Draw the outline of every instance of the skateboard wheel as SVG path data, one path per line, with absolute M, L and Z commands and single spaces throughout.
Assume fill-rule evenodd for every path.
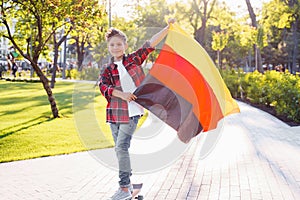
M 138 195 L 137 199 L 139 200 L 143 200 L 143 196 L 142 195 Z

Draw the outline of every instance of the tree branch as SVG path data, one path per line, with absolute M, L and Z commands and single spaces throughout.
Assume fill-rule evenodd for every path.
M 23 57 L 27 59 L 31 62 L 33 61 L 31 59 L 30 56 L 24 54 L 24 52 L 19 47 L 13 37 L 11 33 L 11 31 L 6 19 L 4 18 L 3 17 L 2 22 L 6 28 L 8 33 L 8 36 L 6 38 L 10 40 L 14 47 Z
M 211 4 L 209 12 L 207 14 L 207 18 L 210 18 L 212 12 L 215 4 L 216 4 L 216 0 L 213 0 L 212 4 Z

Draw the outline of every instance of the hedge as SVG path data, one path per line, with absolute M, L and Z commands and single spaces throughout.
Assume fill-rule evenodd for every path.
M 245 73 L 241 70 L 221 70 L 220 72 L 225 82 L 231 93 L 234 98 L 239 98 L 250 101 L 252 103 L 273 107 L 278 115 L 284 115 L 288 118 L 296 122 L 300 122 L 300 78 L 298 75 L 294 75 L 288 72 L 267 71 L 263 74 L 256 71 L 249 73 Z

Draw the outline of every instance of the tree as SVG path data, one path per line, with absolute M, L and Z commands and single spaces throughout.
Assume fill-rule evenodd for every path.
M 211 17 L 212 12 L 215 4 L 216 4 L 216 0 L 192 0 L 190 9 L 187 14 L 187 16 L 190 16 L 189 19 L 194 30 L 194 35 L 196 40 L 204 47 L 206 46 L 205 42 L 206 38 L 205 34 L 208 21 Z M 199 22 L 201 23 L 199 26 Z
M 214 30 L 213 34 L 213 38 L 212 47 L 213 50 L 217 51 L 218 65 L 219 68 L 222 68 L 221 56 L 220 55 L 222 50 L 224 49 L 228 42 L 229 37 L 228 33 L 223 32 L 215 32 Z
M 53 34 L 53 39 L 54 53 L 52 73 L 51 82 L 50 88 L 54 88 L 56 75 L 57 67 L 58 56 L 59 52 L 59 48 L 64 41 L 66 40 L 68 35 L 71 31 L 73 27 L 72 25 L 65 29 L 66 25 L 63 29 L 59 30 L 60 34 L 59 34 L 55 31 Z M 63 66 L 64 69 L 62 70 L 65 70 L 65 66 Z M 55 27 L 54 23 L 53 26 Z M 64 65 L 66 64 L 64 63 L 63 63 Z M 65 71 L 62 72 L 65 73 Z M 60 37 L 57 36 L 59 35 Z M 57 40 L 58 38 L 58 42 Z
M 288 67 L 291 72 L 295 73 L 297 64 L 297 60 L 299 57 L 299 44 L 297 35 L 300 33 L 298 29 L 300 11 L 299 6 L 299 1 L 292 1 L 274 0 L 264 5 L 262 16 L 262 22 L 270 40 L 268 49 L 273 49 L 274 54 L 273 59 L 278 62 L 275 64 L 282 64 Z
M 257 32 L 256 28 L 248 25 L 243 25 L 242 28 L 241 32 L 239 34 L 240 43 L 242 47 L 246 47 L 248 51 L 248 62 L 247 66 L 252 67 L 252 65 L 251 50 L 250 50 L 253 44 L 255 44 L 257 36 Z
M 261 53 L 259 48 L 258 47 L 256 43 L 255 42 L 253 46 L 255 54 L 256 68 L 259 72 L 263 72 L 262 63 Z M 256 18 L 256 14 L 255 14 L 252 6 L 250 0 L 245 0 L 247 5 L 248 10 L 250 17 L 252 26 L 257 29 L 258 29 L 258 26 Z
M 48 1 L 36 0 L 38 1 L 9 0 L 3 1 L 2 0 L 0 5 L 1 7 L 1 22 L 6 29 L 6 33 L 3 33 L 3 37 L 5 37 L 9 39 L 15 49 L 25 58 L 30 62 L 34 70 L 40 79 L 46 92 L 47 93 L 53 116 L 55 118 L 59 117 L 59 114 L 54 96 L 48 82 L 48 80 L 41 70 L 38 65 L 38 60 L 40 55 L 50 39 L 53 34 L 52 23 L 52 12 L 55 7 L 53 4 Z M 55 31 L 58 27 L 54 27 Z M 14 32 L 12 27 L 14 27 Z
M 99 6 L 97 0 L 90 1 L 78 0 L 53 1 L 47 0 L 26 1 L 20 0 L 2 0 L 0 5 L 1 13 L 1 23 L 6 28 L 6 32 L 1 33 L 2 36 L 8 38 L 14 47 L 23 57 L 29 61 L 37 75 L 38 75 L 48 96 L 49 103 L 50 103 L 53 116 L 55 118 L 59 117 L 59 113 L 56 102 L 47 78 L 38 66 L 38 60 L 41 54 L 50 45 L 51 38 L 56 39 L 55 35 L 64 28 L 71 27 L 76 25 L 77 30 L 78 28 L 85 23 L 92 23 L 88 20 L 93 16 L 96 20 L 101 21 L 101 15 L 99 11 Z M 66 34 L 65 33 L 58 42 L 54 41 L 56 50 L 59 46 L 66 38 Z M 85 17 L 87 18 L 85 22 Z
M 223 64 L 228 65 L 230 61 L 236 60 L 236 56 L 237 54 L 233 52 L 233 49 L 228 48 L 234 43 L 238 44 L 237 40 L 234 39 L 234 34 L 240 31 L 239 27 L 240 27 L 238 21 L 234 19 L 235 13 L 230 11 L 228 7 L 225 2 L 221 3 L 221 4 L 217 2 L 215 5 L 208 24 L 209 30 L 210 32 L 206 32 L 209 36 L 211 31 L 212 35 L 212 49 L 217 52 L 217 56 L 218 66 L 223 69 Z M 226 51 L 227 48 L 227 53 Z
M 53 39 L 53 45 L 54 53 L 52 70 L 51 83 L 49 87 L 54 88 L 57 69 L 58 60 L 59 48 L 64 41 L 66 41 L 67 37 L 73 28 L 73 24 L 69 17 L 71 17 L 74 11 L 74 6 L 73 2 L 67 1 L 58 1 L 52 4 L 55 8 L 53 11 L 52 16 L 55 20 L 52 21 Z M 65 72 L 65 66 L 63 66 L 63 76 Z
M 298 27 L 300 20 L 300 1 L 298 0 L 291 0 L 285 1 L 281 0 L 285 3 L 286 3 L 289 8 L 289 13 L 290 13 L 292 18 L 291 21 L 291 25 L 293 42 L 292 59 L 292 73 L 295 73 L 296 69 L 298 52 L 298 45 L 299 41 L 298 36 Z
M 149 39 L 155 34 L 161 30 L 161 28 L 167 26 L 167 19 L 174 14 L 172 7 L 168 4 L 166 0 L 151 0 L 149 1 L 138 1 L 138 4 L 134 4 L 132 5 L 134 9 L 134 13 L 137 17 L 133 21 L 134 25 L 128 25 L 129 21 L 126 25 L 126 29 L 124 26 L 124 31 L 130 35 L 129 42 L 129 47 L 132 48 L 127 51 L 135 50 L 141 46 L 145 41 Z M 156 52 L 149 54 L 149 60 L 154 61 L 158 54 Z M 157 49 L 161 48 L 158 44 Z
M 165 1 L 167 0 L 151 0 L 148 2 L 139 2 L 139 4 L 134 5 L 135 9 L 135 12 L 137 16 L 135 20 L 133 21 L 140 27 L 162 27 L 166 25 L 166 17 L 168 17 L 172 12 L 169 7 L 169 4 Z
M 76 48 L 78 70 L 81 71 L 83 67 L 83 62 L 85 57 L 89 52 L 95 42 L 93 41 L 97 41 L 99 35 L 103 35 L 103 28 L 107 23 L 106 21 L 105 6 L 101 4 L 100 5 L 98 0 L 92 0 L 88 1 L 80 0 L 80 2 L 74 6 L 73 12 L 71 20 L 73 24 L 73 29 L 70 34 L 71 38 L 69 42 L 71 44 L 75 44 Z

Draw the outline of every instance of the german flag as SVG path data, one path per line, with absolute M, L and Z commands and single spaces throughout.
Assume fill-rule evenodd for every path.
M 196 41 L 176 24 L 171 24 L 165 41 L 159 55 L 149 73 L 141 84 L 134 93 L 137 97 L 136 103 L 138 103 L 176 130 L 179 138 L 182 142 L 187 143 L 195 136 L 204 131 L 208 131 L 216 128 L 219 120 L 230 114 L 239 112 L 239 107 L 231 95 L 216 67 L 210 57 L 197 41 Z

